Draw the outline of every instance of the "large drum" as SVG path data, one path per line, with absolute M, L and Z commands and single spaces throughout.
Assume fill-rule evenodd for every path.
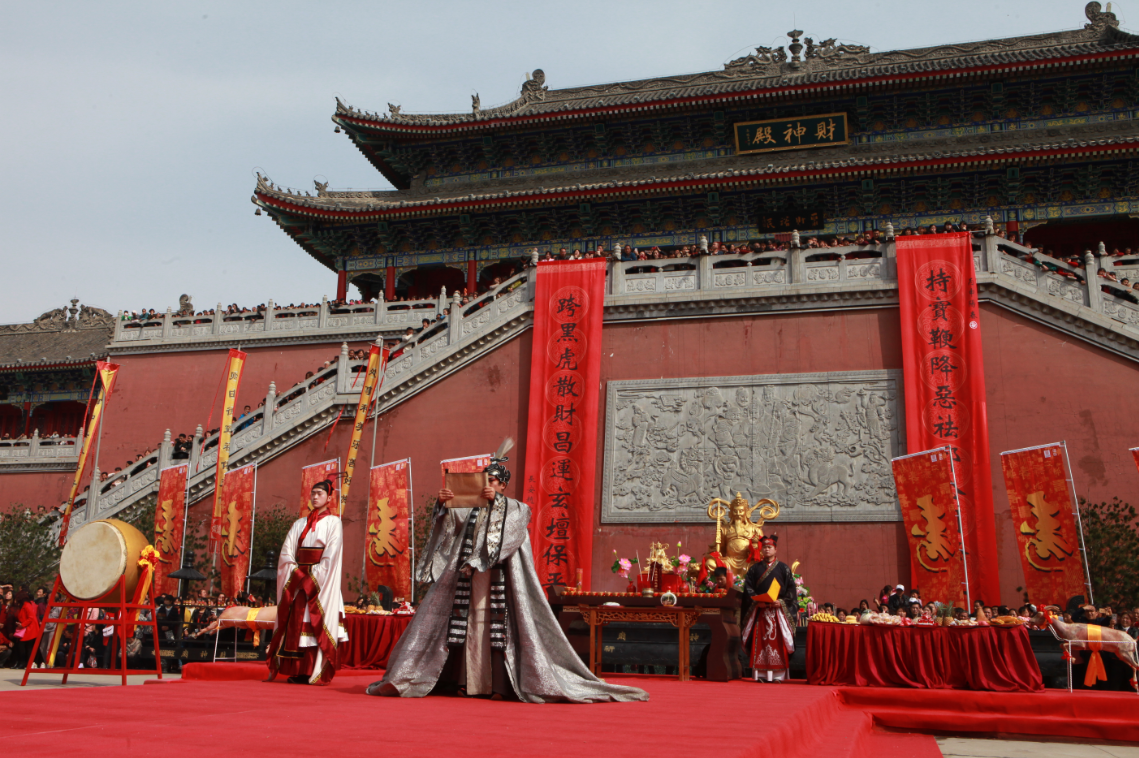
M 132 599 L 141 573 L 138 562 L 144 548 L 149 544 L 145 536 L 132 525 L 115 519 L 89 522 L 71 534 L 62 552 L 59 571 L 61 581 L 66 591 L 75 599 L 119 601 L 119 593 L 114 591 L 120 577 L 125 578 L 126 602 Z

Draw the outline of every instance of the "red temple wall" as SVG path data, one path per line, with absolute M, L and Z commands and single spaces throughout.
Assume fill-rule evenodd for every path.
M 1133 385 L 1139 366 L 995 306 L 985 305 L 982 314 L 1002 602 L 1015 603 L 1023 580 L 999 464 L 999 451 L 1067 439 L 1079 494 L 1097 502 L 1118 495 L 1126 499 L 1139 478 L 1127 450 L 1136 444 L 1136 412 L 1122 389 Z M 882 309 L 833 313 L 758 316 L 606 325 L 603 344 L 602 382 L 614 380 L 885 369 L 901 368 L 896 310 Z M 523 471 L 531 337 L 528 332 L 398 406 L 378 421 L 376 463 L 412 457 L 415 504 L 422 504 L 439 486 L 438 460 L 490 451 L 508 434 L 518 441 L 509 464 L 516 477 L 507 494 L 516 495 Z M 907 548 L 901 523 L 779 524 L 780 558 L 801 561 L 801 569 L 816 598 L 849 606 L 898 581 L 910 585 Z M 131 439 L 156 444 L 165 428 L 179 430 L 203 422 L 221 370 L 219 353 L 124 357 L 124 373 L 104 442 L 121 445 L 112 460 L 135 452 Z M 682 542 L 689 555 L 701 555 L 713 538 L 712 526 L 600 524 L 600 475 L 593 559 L 595 589 L 620 589 L 625 583 L 609 572 L 614 550 L 624 557 L 646 553 L 649 541 Z M 258 478 L 258 504 L 266 508 L 279 501 L 295 506 L 299 496 L 300 466 L 345 454 L 351 424 L 342 419 L 325 453 L 326 431 L 262 466 Z M 251 352 L 239 402 L 255 406 L 272 378 L 284 390 L 337 351 L 328 345 Z M 357 575 L 365 543 L 363 519 L 372 436 L 370 427 L 364 435 L 356 484 L 345 509 L 345 574 Z M 0 504 L 58 504 L 67 492 L 68 474 L 9 474 L 0 476 Z

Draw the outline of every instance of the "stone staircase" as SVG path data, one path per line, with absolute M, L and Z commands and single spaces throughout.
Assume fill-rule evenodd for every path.
M 878 247 L 800 248 L 795 234 L 791 250 L 740 255 L 612 263 L 608 275 L 605 319 L 609 322 L 886 307 L 897 304 L 896 251 L 892 240 Z M 1132 278 L 1139 273 L 1139 257 L 1118 260 L 1087 251 L 1084 269 L 1075 269 L 990 233 L 974 236 L 974 260 L 981 299 L 1052 327 L 1131 360 L 1139 361 L 1139 305 L 1129 302 L 1120 288 L 1094 276 L 1099 267 Z M 515 337 L 531 325 L 534 269 L 528 269 L 464 307 L 457 296 L 437 303 L 448 318 L 417 338 L 402 344 L 403 353 L 390 362 L 375 412 L 385 412 Z M 346 343 L 336 364 L 280 394 L 271 384 L 263 408 L 243 419 L 231 443 L 230 467 L 265 462 L 329 427 L 342 407 L 356 404 L 359 390 L 354 380 L 364 364 L 348 360 Z M 77 499 L 73 524 L 103 518 L 154 500 L 159 471 L 172 462 L 169 431 L 155 453 L 100 485 L 94 497 Z M 213 492 L 217 436 L 204 437 L 199 427 L 190 460 L 190 503 Z M 155 337 L 170 350 L 172 340 L 187 339 L 185 350 L 199 343 L 168 331 Z M 1093 287 L 1080 281 L 1090 270 Z M 123 343 L 112 342 L 112 352 Z M 222 335 L 210 334 L 211 343 Z

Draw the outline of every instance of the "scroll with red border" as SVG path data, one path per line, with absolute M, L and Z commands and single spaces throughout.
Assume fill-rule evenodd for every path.
M 396 597 L 411 598 L 411 561 L 409 517 L 411 501 L 410 459 L 375 466 L 370 471 L 370 482 L 366 536 L 365 570 L 368 589 L 373 590 L 381 584 L 390 587 Z
M 1065 607 L 1069 599 L 1078 595 L 1088 596 L 1085 572 L 1080 550 L 1080 539 L 1066 457 L 1066 448 L 1061 442 L 1038 447 L 1001 453 L 1001 460 L 1020 557 L 1025 577 L 1025 589 L 1030 601 L 1037 604 L 1054 604 Z
M 185 519 L 185 500 L 188 463 L 164 468 L 160 473 L 159 489 L 155 514 L 155 546 L 158 557 L 152 584 L 155 595 L 177 593 L 178 580 L 168 579 L 166 575 L 181 568 L 181 553 Z
M 536 567 L 542 586 L 575 584 L 578 571 L 584 588 L 589 588 L 592 557 L 601 350 L 606 264 L 601 258 L 579 261 L 542 261 L 537 266 L 528 419 L 525 476 L 522 489 L 524 499 L 532 509 L 530 533 Z
M 921 588 L 923 599 L 950 603 L 963 608 L 969 608 L 969 595 L 966 587 L 967 573 L 961 546 L 958 516 L 958 501 L 950 448 L 945 447 L 893 459 L 891 463 L 897 492 L 907 532 L 911 561 L 911 586 Z

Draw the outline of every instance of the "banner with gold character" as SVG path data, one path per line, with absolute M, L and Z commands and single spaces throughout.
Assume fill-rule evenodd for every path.
M 229 455 L 230 442 L 233 430 L 233 413 L 245 361 L 247 354 L 235 349 L 230 349 L 219 435 L 214 500 L 210 533 L 210 553 L 216 553 L 220 542 L 223 516 L 224 482 Z
M 232 471 L 227 475 L 223 494 L 224 510 L 220 546 L 221 590 L 231 598 L 237 593 L 245 590 L 251 551 L 255 514 L 256 464 L 250 464 Z
M 1066 445 L 1062 442 L 1048 445 L 1001 453 L 1001 462 L 1022 564 L 1025 576 L 1025 590 L 1030 601 L 1037 604 L 1054 604 L 1065 607 L 1069 599 L 1079 594 L 1091 598 L 1087 583 L 1087 575 L 1081 553 L 1082 536 L 1079 532 L 1077 503 L 1067 461 Z
M 302 468 L 301 497 L 299 513 L 301 518 L 306 518 L 311 509 L 311 502 L 310 495 L 313 486 L 323 480 L 328 479 L 333 485 L 329 506 L 330 510 L 340 515 L 341 511 L 338 484 L 340 465 L 340 459 L 337 458 Z
M 89 401 L 84 437 L 72 486 L 63 516 L 59 538 L 59 545 L 63 546 L 66 541 L 71 514 L 95 435 L 101 423 L 106 404 L 113 389 L 119 365 L 99 360 L 96 365 L 96 375 Z
M 189 464 L 181 464 L 161 470 L 155 518 L 155 546 L 157 553 L 153 582 L 155 595 L 178 593 L 178 580 L 166 578 L 168 574 L 180 568 L 185 518 L 185 499 Z
M 374 344 L 370 348 L 363 389 L 358 402 L 348 454 L 345 467 L 345 472 L 341 486 L 340 503 L 346 502 L 350 490 L 363 429 L 367 418 L 367 414 L 375 394 L 381 384 L 388 360 L 389 350 Z
M 950 603 L 959 607 L 969 608 L 971 604 L 965 551 L 961 549 L 960 511 L 951 451 L 947 446 L 891 459 L 893 474 L 910 547 L 911 565 L 911 586 L 920 588 L 924 599 Z
M 410 459 L 375 466 L 370 471 L 370 485 L 366 531 L 367 545 L 365 559 L 366 579 L 369 590 L 374 591 L 377 586 L 385 585 L 391 588 L 395 596 L 411 600 L 412 584 L 411 580 L 413 544 L 410 534 L 410 517 L 412 494 Z

